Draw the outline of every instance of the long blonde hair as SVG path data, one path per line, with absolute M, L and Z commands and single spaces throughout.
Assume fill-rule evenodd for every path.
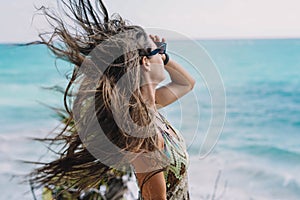
M 147 55 L 151 49 L 148 35 L 141 26 L 130 25 L 118 15 L 114 15 L 110 18 L 106 8 L 101 0 L 92 5 L 89 0 L 70 0 L 61 2 L 67 8 L 65 12 L 77 25 L 73 29 L 52 11 L 41 7 L 41 9 L 54 27 L 54 31 L 49 34 L 41 34 L 39 43 L 44 44 L 58 57 L 74 64 L 74 70 L 64 93 L 64 104 L 65 108 L 64 127 L 55 137 L 42 139 L 42 141 L 51 141 L 51 145 L 63 144 L 62 148 L 57 152 L 58 158 L 48 163 L 37 163 L 44 165 L 31 172 L 31 181 L 39 185 L 53 186 L 62 185 L 78 188 L 78 191 L 97 186 L 102 181 L 128 172 L 130 162 L 141 152 L 158 152 L 157 156 L 161 155 L 158 145 L 156 130 L 156 126 L 154 122 L 154 112 L 143 99 L 140 89 L 142 83 L 141 76 L 141 55 Z M 119 150 L 113 153 L 106 147 L 105 138 Z M 109 165 L 112 157 L 116 165 Z M 132 152 L 129 157 L 123 152 Z M 157 169 L 162 170 L 164 163 Z M 117 51 L 118 56 L 114 57 Z

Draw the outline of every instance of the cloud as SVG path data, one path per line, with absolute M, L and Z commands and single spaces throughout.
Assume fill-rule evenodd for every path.
M 133 0 L 128 1 L 120 0 L 106 0 L 105 3 L 111 14 L 117 12 L 134 24 L 142 25 L 144 27 L 158 27 L 173 30 L 194 38 L 234 38 L 281 37 L 300 37 L 300 12 L 298 12 L 300 5 L 300 0 L 253 0 L 249 1 L 245 0 L 191 0 L 187 1 L 171 0 L 160 1 L 158 0 L 147 1 Z M 30 3 L 23 0 L 10 1 L 0 2 L 0 15 L 1 19 L 0 24 L 2 28 L 0 38 L 0 42 L 23 41 L 29 41 L 37 38 L 38 31 L 44 31 L 47 26 L 42 17 L 36 17 L 32 26 L 31 21 L 35 11 L 34 4 L 38 6 L 43 5 L 54 5 L 54 0 L 34 0 Z
M 299 20 L 300 16 L 298 9 L 300 6 L 300 1 L 296 0 L 253 0 L 249 1 L 243 0 L 212 0 L 184 1 L 166 0 L 161 4 L 154 1 L 146 1 L 141 4 L 137 0 L 133 1 L 138 9 L 132 9 L 129 5 L 121 6 L 121 0 L 110 1 L 109 5 L 115 10 L 118 9 L 122 15 L 140 24 L 147 26 L 165 27 L 169 29 L 175 30 L 197 38 L 232 37 L 300 37 L 300 24 Z

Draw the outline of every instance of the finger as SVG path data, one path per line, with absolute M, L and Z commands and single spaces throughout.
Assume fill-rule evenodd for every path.
M 154 41 L 155 41 L 155 37 L 154 36 L 150 34 L 149 37 Z
M 159 42 L 160 40 L 159 36 L 155 35 L 156 42 Z

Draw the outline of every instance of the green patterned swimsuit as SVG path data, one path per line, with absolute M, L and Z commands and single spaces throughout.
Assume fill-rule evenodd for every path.
M 164 153 L 170 160 L 170 164 L 165 168 L 164 172 L 164 176 L 166 183 L 167 196 L 167 200 L 189 200 L 188 181 L 187 169 L 189 164 L 189 159 L 188 154 L 186 149 L 186 145 L 183 137 L 178 130 L 171 126 L 171 124 L 161 115 L 160 115 L 163 122 L 166 126 L 166 130 L 173 130 L 174 134 L 171 134 L 159 127 L 159 129 L 164 140 Z M 61 191 L 59 186 L 53 190 L 49 189 L 45 189 L 43 193 L 43 200 L 51 200 L 56 199 L 55 191 Z M 65 191 L 60 195 L 61 199 L 65 200 L 69 200 L 74 199 L 69 191 Z M 104 199 L 99 195 L 93 199 L 99 200 Z M 77 198 L 80 199 L 90 199 L 88 198 Z M 142 199 L 140 194 L 139 199 Z
M 164 172 L 164 176 L 166 181 L 167 191 L 167 200 L 188 200 L 189 198 L 188 183 L 188 179 L 187 170 L 189 163 L 189 159 L 188 154 L 186 149 L 186 145 L 183 137 L 177 129 L 173 128 L 163 116 L 160 117 L 166 122 L 166 126 L 172 129 L 176 136 L 165 131 L 161 129 L 160 130 L 164 139 L 164 151 L 167 156 L 170 160 L 170 164 Z

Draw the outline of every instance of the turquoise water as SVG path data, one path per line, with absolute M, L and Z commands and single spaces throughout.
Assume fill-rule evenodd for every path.
M 209 157 L 198 162 L 200 169 L 201 161 L 209 167 L 215 167 L 213 162 L 208 158 L 213 158 L 219 162 L 223 171 L 222 180 L 228 183 L 224 199 L 300 199 L 300 193 L 300 57 L 300 39 L 287 39 L 275 40 L 212 40 L 198 41 L 207 51 L 215 63 L 223 79 L 227 98 L 226 119 L 222 134 L 214 150 Z M 0 119 L 1 128 L 0 133 L 0 188 L 1 199 L 31 199 L 28 185 L 16 185 L 20 179 L 11 176 L 29 172 L 32 167 L 16 160 L 29 160 L 48 159 L 42 156 L 47 152 L 44 146 L 26 138 L 33 136 L 44 136 L 57 124 L 54 113 L 39 102 L 62 107 L 62 96 L 57 92 L 41 88 L 57 85 L 66 86 L 65 78 L 71 71 L 70 65 L 59 60 L 55 68 L 55 59 L 44 46 L 19 47 L 11 45 L 1 44 L 0 49 L 0 110 L 1 114 Z M 187 140 L 188 149 L 192 158 L 197 158 L 198 154 L 209 119 L 210 110 L 209 105 L 210 99 L 202 79 L 197 74 L 192 66 L 184 65 L 198 79 L 194 92 L 184 97 L 181 106 L 177 102 L 164 110 L 171 122 L 178 126 Z M 191 178 L 191 187 L 200 187 L 206 184 L 201 181 L 205 175 L 198 175 Z M 188 111 L 189 120 L 182 121 L 182 115 Z M 193 199 L 201 199 L 195 191 L 192 195 Z M 195 122 L 200 122 L 196 128 Z
M 300 166 L 300 40 L 289 39 L 291 40 L 261 40 L 203 41 L 202 43 L 206 48 L 217 64 L 223 77 L 227 96 L 227 114 L 225 126 L 217 148 L 218 153 L 228 164 L 224 166 L 228 171 L 228 184 L 234 185 L 249 193 L 253 199 L 300 199 L 300 178 L 299 174 Z

